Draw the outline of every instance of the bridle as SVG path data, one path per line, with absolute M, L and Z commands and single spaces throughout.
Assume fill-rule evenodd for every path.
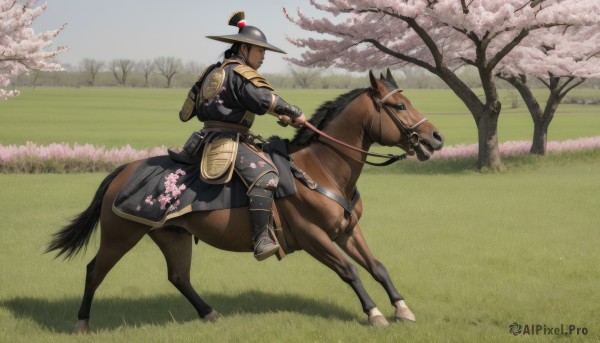
M 416 123 L 410 126 L 406 125 L 401 119 L 397 117 L 395 113 L 384 102 L 395 93 L 402 91 L 399 89 L 395 89 L 391 91 L 381 99 L 376 98 L 378 97 L 373 96 L 376 106 L 377 112 L 380 116 L 380 136 L 382 133 L 381 109 L 382 107 L 385 111 L 400 130 L 408 137 L 409 145 L 409 152 L 414 152 L 414 148 L 420 145 L 419 140 L 419 135 L 414 131 L 429 119 L 425 117 Z M 374 120 L 375 114 L 371 120 L 369 132 L 370 139 L 374 141 L 371 136 L 371 132 Z M 404 104 L 402 105 L 403 110 L 407 110 Z
M 386 166 L 398 161 L 403 160 L 415 154 L 414 149 L 420 145 L 418 132 L 417 134 L 415 130 L 429 119 L 425 118 L 422 119 L 416 123 L 411 125 L 407 125 L 399 118 L 394 113 L 385 102 L 389 98 L 395 93 L 401 91 L 400 89 L 394 89 L 380 99 L 372 95 L 379 118 L 379 131 L 382 136 L 382 127 L 381 108 L 387 113 L 400 131 L 408 137 L 409 145 L 407 152 L 401 155 L 385 154 L 374 153 L 353 146 L 337 139 L 320 130 L 307 121 L 304 125 L 321 136 L 352 150 L 357 151 L 370 156 L 389 159 L 387 161 L 380 163 L 371 162 L 366 160 L 362 161 L 349 156 L 351 158 L 359 162 L 375 166 Z M 369 130 L 369 138 L 372 142 L 376 142 L 372 137 L 372 129 L 376 114 L 374 114 L 370 121 Z

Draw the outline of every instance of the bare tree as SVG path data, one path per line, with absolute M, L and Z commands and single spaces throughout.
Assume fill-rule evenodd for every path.
M 201 72 L 205 69 L 205 66 L 195 61 L 190 61 L 184 64 L 183 68 L 184 72 L 194 75 L 196 77 L 198 77 Z
M 312 68 L 292 67 L 290 64 L 289 66 L 296 85 L 302 88 L 309 88 L 314 79 L 319 75 L 319 70 Z
M 145 86 L 148 87 L 149 85 L 149 78 L 150 76 L 154 71 L 156 67 L 154 61 L 150 60 L 146 59 L 148 60 L 143 60 L 137 63 L 136 66 L 137 70 L 140 72 L 144 75 L 145 82 Z
M 167 88 L 170 88 L 172 79 L 174 75 L 178 72 L 182 65 L 181 59 L 176 58 L 172 57 L 157 57 L 154 61 L 155 65 L 162 75 L 166 78 L 167 82 Z
M 134 68 L 135 64 L 132 60 L 126 59 L 116 59 L 111 61 L 109 67 L 111 70 L 118 83 L 125 86 L 126 84 L 127 77 L 130 71 Z
M 81 65 L 83 70 L 90 75 L 91 79 L 90 78 L 89 84 L 94 87 L 96 76 L 100 70 L 104 67 L 105 63 L 94 59 L 87 58 L 82 61 Z
M 323 70 L 322 74 L 321 72 L 320 78 L 321 88 L 326 89 L 330 88 L 332 81 L 333 72 L 326 72 L 326 70 Z

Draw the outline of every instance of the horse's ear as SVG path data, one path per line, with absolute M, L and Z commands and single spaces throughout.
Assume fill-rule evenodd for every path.
M 383 73 L 380 73 L 380 80 L 384 80 L 385 79 Z
M 372 88 L 376 88 L 377 82 L 377 81 L 374 75 L 372 70 L 369 70 L 369 77 Z
M 397 88 L 398 87 L 396 82 L 389 68 L 387 68 L 387 72 L 386 79 L 387 80 L 391 83 Z
M 377 92 L 381 93 L 381 87 L 380 83 L 376 78 L 372 70 L 369 70 L 369 75 L 371 86 L 372 89 Z

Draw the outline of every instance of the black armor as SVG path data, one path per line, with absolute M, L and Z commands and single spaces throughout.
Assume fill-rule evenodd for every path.
M 244 59 L 237 55 L 207 68 L 190 91 L 180 114 L 181 120 L 186 121 L 195 116 L 206 125 L 201 136 L 211 141 L 226 136 L 240 137 L 234 164 L 235 170 L 248 187 L 250 217 L 252 224 L 255 257 L 260 261 L 274 254 L 280 247 L 270 236 L 269 232 L 272 227 L 272 213 L 273 193 L 279 180 L 277 171 L 271 160 L 257 148 L 248 132 L 254 121 L 256 115 L 272 114 L 277 116 L 284 115 L 294 119 L 302 115 L 302 111 L 297 107 L 289 104 L 273 92 L 271 85 L 255 70 L 246 64 Z M 229 19 L 229 24 L 240 27 L 238 35 L 220 36 L 208 36 L 208 38 L 231 43 L 242 43 L 260 46 L 266 49 L 282 53 L 284 52 L 268 43 L 262 31 L 253 26 L 237 25 L 244 19 L 243 12 L 237 12 Z M 193 147 L 184 147 L 184 151 L 198 151 Z M 189 139 L 193 144 L 197 139 Z

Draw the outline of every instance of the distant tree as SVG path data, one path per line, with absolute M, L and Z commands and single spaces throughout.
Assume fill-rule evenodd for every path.
M 301 88 L 310 88 L 312 83 L 319 74 L 319 70 L 310 68 L 294 67 L 290 65 L 289 67 L 293 77 L 295 81 L 295 85 L 299 86 Z
M 145 84 L 145 88 L 149 86 L 149 78 L 156 68 L 154 61 L 147 59 L 145 60 L 139 61 L 136 65 L 136 69 L 144 75 Z
M 126 85 L 127 78 L 130 71 L 134 68 L 135 64 L 132 60 L 126 59 L 115 59 L 110 62 L 109 67 L 118 83 L 124 86 Z
M 172 57 L 159 57 L 154 60 L 156 67 L 160 72 L 166 79 L 167 83 L 167 88 L 170 88 L 173 76 L 175 75 L 182 66 L 181 59 L 176 58 Z
M 195 61 L 188 61 L 183 67 L 183 71 L 186 73 L 192 74 L 196 79 L 203 70 L 204 72 L 205 66 Z
M 333 74 L 332 72 L 328 72 L 325 70 L 323 70 L 320 74 L 320 80 L 321 88 L 324 89 L 329 89 L 332 85 L 332 80 Z
M 22 3 L 17 0 L 0 0 L 0 101 L 20 94 L 17 90 L 5 90 L 10 84 L 10 80 L 20 74 L 38 70 L 47 71 L 53 71 L 62 70 L 61 66 L 57 63 L 49 61 L 68 48 L 59 47 L 52 51 L 44 50 L 64 27 L 64 25 L 58 29 L 49 31 L 36 35 L 31 26 L 32 22 L 46 10 L 46 4 L 35 8 L 36 1 L 29 0 Z
M 101 71 L 105 64 L 104 62 L 89 58 L 86 58 L 82 60 L 81 65 L 82 70 L 86 73 L 90 75 L 90 79 L 89 82 L 90 86 L 94 86 L 97 74 Z
M 569 92 L 590 78 L 600 78 L 600 22 L 594 25 L 583 27 L 556 27 L 537 31 L 525 40 L 522 45 L 514 49 L 502 63 L 497 75 L 511 84 L 517 89 L 527 106 L 534 124 L 534 129 L 530 153 L 544 156 L 546 149 L 548 128 L 560 103 Z M 532 77 L 537 79 L 548 88 L 549 92 L 544 110 L 533 94 L 528 83 L 528 77 Z

